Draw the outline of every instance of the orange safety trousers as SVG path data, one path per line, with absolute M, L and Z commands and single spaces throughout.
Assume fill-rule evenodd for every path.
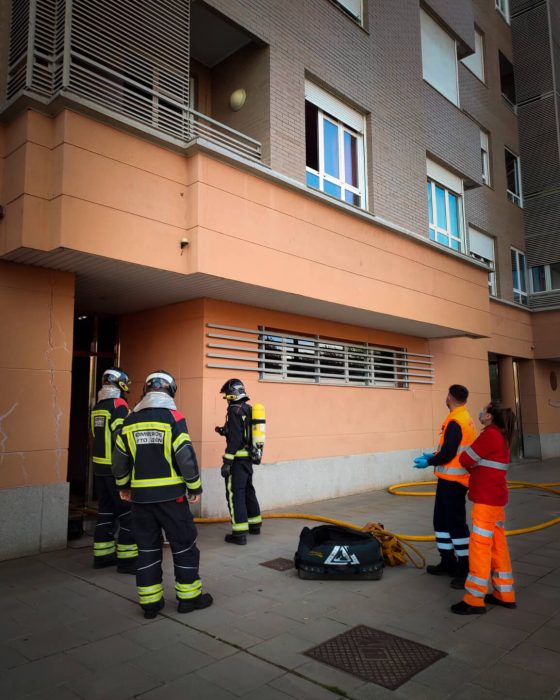
M 493 506 L 474 503 L 472 510 L 472 528 L 469 541 L 469 572 L 465 585 L 466 592 L 463 599 L 467 604 L 477 607 L 484 607 L 484 597 L 488 589 L 488 580 L 491 575 L 494 597 L 504 602 L 515 602 L 514 584 L 510 557 L 505 532 L 505 514 L 503 506 Z

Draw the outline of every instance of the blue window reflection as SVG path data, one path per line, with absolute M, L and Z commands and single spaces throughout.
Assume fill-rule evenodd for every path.
M 317 174 L 307 171 L 306 174 L 306 184 L 310 187 L 317 189 L 319 189 L 319 177 Z
M 330 182 L 325 180 L 324 183 L 324 192 L 328 194 L 332 195 L 338 198 L 341 198 L 341 187 Z
M 459 226 L 458 197 L 448 192 L 449 212 L 450 221 L 449 224 L 449 229 L 454 236 L 459 237 Z
M 437 226 L 443 229 L 447 229 L 447 219 L 445 203 L 445 190 L 439 186 L 436 185 L 435 189 L 436 191 L 436 212 Z
M 339 178 L 339 163 L 338 140 L 338 127 L 334 124 L 326 119 L 323 120 L 324 129 L 324 168 L 326 173 L 336 178 Z
M 429 223 L 433 225 L 434 224 L 433 217 L 432 191 L 431 181 L 428 181 L 427 184 L 428 203 L 429 217 Z

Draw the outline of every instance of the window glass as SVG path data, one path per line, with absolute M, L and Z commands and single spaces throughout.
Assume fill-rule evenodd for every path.
M 539 292 L 546 291 L 545 266 L 543 265 L 531 267 L 532 292 Z
M 527 303 L 527 275 L 525 254 L 522 252 L 512 248 L 511 251 L 512 275 L 513 291 L 513 299 L 518 303 L 526 305 Z
M 520 169 L 519 158 L 512 153 L 507 149 L 505 149 L 505 165 L 506 171 L 507 193 L 508 199 L 520 207 L 522 203 L 521 198 L 521 188 Z
M 447 228 L 447 221 L 446 206 L 445 202 L 446 198 L 446 190 L 436 184 L 436 198 L 437 208 L 436 206 L 437 223 L 438 227 L 445 229 Z
M 327 119 L 323 119 L 324 148 L 324 169 L 326 173 L 336 178 L 339 178 L 339 161 L 338 130 L 338 126 Z
M 462 59 L 462 63 L 475 75 L 482 81 L 484 82 L 484 55 L 483 36 L 479 31 L 475 29 L 475 53 L 467 57 Z
M 356 187 L 358 186 L 358 173 L 357 150 L 357 138 L 347 131 L 344 131 L 344 152 L 345 174 L 345 182 Z
M 512 63 L 499 51 L 500 82 L 502 95 L 506 98 L 508 102 L 515 106 L 516 103 L 516 98 L 514 76 L 514 69 Z
M 313 104 L 306 100 L 305 105 L 305 120 L 306 142 L 306 166 L 316 171 L 319 171 L 319 154 L 318 131 L 318 108 Z
M 554 263 L 550 265 L 551 287 L 553 289 L 560 289 L 560 262 L 558 263 Z
M 427 182 L 428 208 L 429 212 L 429 238 L 441 244 L 456 250 L 462 250 L 463 229 L 462 218 L 461 196 L 429 178 Z

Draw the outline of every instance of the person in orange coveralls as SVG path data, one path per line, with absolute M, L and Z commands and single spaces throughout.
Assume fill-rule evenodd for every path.
M 481 434 L 460 457 L 461 464 L 470 472 L 469 499 L 473 502 L 472 515 L 473 524 L 469 545 L 469 568 L 463 600 L 451 606 L 451 611 L 456 614 L 466 615 L 486 613 L 485 603 L 510 608 L 516 608 L 512 566 L 505 533 L 505 516 L 504 507 L 508 501 L 508 494 L 506 478 L 510 460 L 510 447 L 516 418 L 511 409 L 502 407 L 498 402 L 491 402 L 479 413 L 479 419 L 484 428 Z M 488 594 L 488 580 L 491 576 L 493 592 Z

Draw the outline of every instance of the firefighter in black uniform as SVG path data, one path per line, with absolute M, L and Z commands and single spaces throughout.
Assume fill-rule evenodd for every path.
M 227 381 L 222 387 L 220 391 L 228 402 L 228 406 L 225 425 L 216 427 L 216 432 L 226 437 L 226 450 L 223 456 L 223 465 L 220 473 L 225 479 L 226 497 L 231 519 L 232 533 L 225 535 L 225 542 L 243 545 L 247 544 L 246 533 L 256 535 L 260 534 L 262 522 L 259 505 L 252 482 L 253 468 L 251 457 L 251 425 L 252 409 L 248 403 L 249 397 L 242 382 L 234 378 Z
M 188 504 L 199 502 L 202 491 L 201 482 L 196 456 L 188 432 L 184 416 L 177 411 L 174 399 L 177 388 L 174 378 L 162 369 L 147 376 L 144 388 L 143 398 L 124 422 L 113 453 L 113 473 L 122 498 L 132 501 L 132 525 L 139 552 L 136 580 L 140 604 L 146 619 L 153 619 L 164 606 L 162 575 L 162 528 L 172 549 L 179 613 L 187 613 L 210 606 L 213 601 L 211 594 L 203 594 L 198 572 L 199 564 L 199 551 L 196 545 L 197 532 Z
M 122 369 L 114 367 L 104 371 L 102 378 L 102 387 L 98 394 L 98 401 L 91 413 L 91 432 L 93 436 L 93 453 L 92 458 L 98 502 L 98 517 L 94 535 L 93 551 L 95 568 L 101 568 L 115 564 L 119 573 L 135 573 L 138 553 L 131 529 L 130 505 L 120 499 L 111 470 L 112 451 L 116 439 L 129 412 L 128 404 L 122 395 L 129 391 L 129 377 Z M 118 524 L 118 540 L 115 544 L 115 533 Z

